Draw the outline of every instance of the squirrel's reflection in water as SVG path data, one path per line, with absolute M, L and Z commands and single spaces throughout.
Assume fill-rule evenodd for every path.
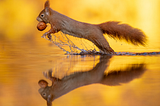
M 76 72 L 72 74 L 66 76 L 61 79 L 59 79 L 57 78 L 52 76 L 52 70 L 49 70 L 48 74 L 45 75 L 45 77 L 50 79 L 52 81 L 52 85 L 50 86 L 48 86 L 48 82 L 44 80 L 40 80 L 38 83 L 40 86 L 39 92 L 43 98 L 47 101 L 47 105 L 50 106 L 51 106 L 52 102 L 52 101 L 65 94 L 79 87 L 91 84 L 97 83 L 101 84 L 115 86 L 113 85 L 118 85 L 122 83 L 126 83 L 133 80 L 134 79 L 139 77 L 144 73 L 146 69 L 144 64 L 136 64 L 130 65 L 124 69 L 122 70 L 117 70 L 109 71 L 109 73 L 104 73 L 107 68 L 109 65 L 109 61 L 111 57 L 112 56 L 101 56 L 100 61 L 93 69 L 88 71 L 82 72 Z

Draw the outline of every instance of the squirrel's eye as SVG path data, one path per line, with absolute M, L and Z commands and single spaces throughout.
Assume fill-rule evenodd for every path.
M 44 17 L 44 14 L 41 14 L 41 17 Z
M 46 93 L 41 94 L 44 96 L 46 96 Z

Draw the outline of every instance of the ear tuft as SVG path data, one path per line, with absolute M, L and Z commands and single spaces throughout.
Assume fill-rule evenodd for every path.
M 45 12 L 47 16 L 50 16 L 51 12 L 50 9 L 50 5 L 49 0 L 47 0 L 45 3 Z
M 49 0 L 47 0 L 45 3 L 44 7 L 47 8 L 51 7 L 50 6 Z

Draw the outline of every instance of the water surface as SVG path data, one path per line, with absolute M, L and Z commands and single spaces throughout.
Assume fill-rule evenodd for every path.
M 0 96 L 0 106 L 36 106 L 34 105 L 42 106 L 46 106 L 46 101 L 42 98 L 38 92 L 39 87 L 38 82 L 40 79 L 44 79 L 48 81 L 51 86 L 51 81 L 47 79 L 43 76 L 43 72 L 47 72 L 49 69 L 53 69 L 53 75 L 61 79 L 65 76 L 69 76 L 75 72 L 82 72 L 82 73 L 95 71 L 98 77 L 98 73 L 103 73 L 107 78 L 100 82 L 92 81 L 97 77 L 89 74 L 87 79 L 91 79 L 91 84 L 77 88 L 58 98 L 53 101 L 54 106 L 93 106 L 136 106 L 159 106 L 160 104 L 159 99 L 160 101 L 160 60 L 159 62 L 160 57 L 159 55 L 151 56 L 115 56 L 109 57 L 95 56 L 78 56 L 64 55 L 64 52 L 52 44 L 39 37 L 35 40 L 32 36 L 31 38 L 25 39 L 16 40 L 16 41 L 5 39 L 1 40 L 0 63 L 0 89 L 1 87 Z M 112 72 L 116 75 L 112 78 L 109 78 L 107 75 Z M 136 66 L 138 68 L 135 70 L 131 70 Z M 97 67 L 97 69 L 94 68 Z

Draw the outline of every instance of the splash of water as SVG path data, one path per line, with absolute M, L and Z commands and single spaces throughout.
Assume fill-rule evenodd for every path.
M 75 46 L 77 45 L 70 40 L 72 39 L 69 39 L 68 35 L 64 34 L 61 31 L 60 36 L 54 35 L 49 35 L 49 38 L 47 38 L 45 37 L 46 40 L 48 40 L 53 43 L 67 54 L 74 55 L 105 55 L 107 54 L 102 51 L 99 51 L 101 50 L 94 48 L 97 47 L 93 44 L 89 46 L 94 49 L 90 49 L 85 45 L 88 43 L 83 43 L 81 40 L 81 44 L 82 48 L 78 46 Z M 115 52 L 114 56 L 115 55 L 129 55 L 133 56 L 140 55 L 156 55 L 160 54 L 160 52 L 144 52 L 140 53 L 130 52 Z M 80 38 L 77 38 L 79 43 L 80 39 L 79 41 Z M 84 40 L 83 38 L 82 40 Z M 67 49 L 68 48 L 70 49 Z
M 51 41 L 49 42 L 53 43 L 58 47 L 65 52 L 67 53 L 65 54 L 76 55 L 91 54 L 104 54 L 103 52 L 96 50 L 94 43 L 93 45 L 90 45 L 88 44 L 91 48 L 95 48 L 93 49 L 91 49 L 86 46 L 86 42 L 85 44 L 83 41 L 80 42 L 82 47 L 77 46 L 76 44 L 69 39 L 68 35 L 64 34 L 63 34 L 61 31 L 60 36 L 54 35 L 48 35 L 51 37 L 47 38 L 45 36 L 45 39 Z M 79 43 L 80 39 L 80 38 L 77 38 Z M 67 49 L 68 48 L 70 49 Z

